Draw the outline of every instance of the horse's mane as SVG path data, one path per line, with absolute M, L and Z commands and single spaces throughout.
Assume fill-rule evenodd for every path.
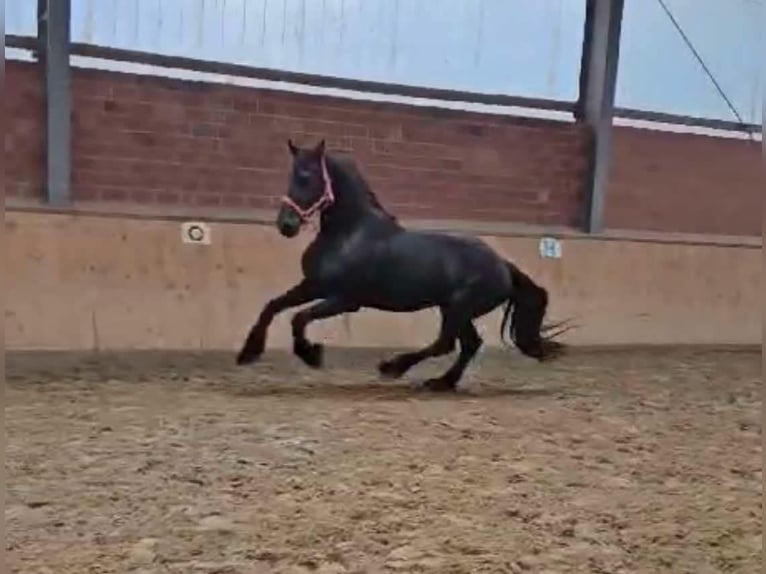
M 366 195 L 373 207 L 392 220 L 396 222 L 396 217 L 389 212 L 382 204 L 364 177 L 356 164 L 351 157 L 343 155 L 327 154 L 328 164 L 340 171 L 347 180 L 347 184 L 353 187 L 356 191 L 360 191 Z

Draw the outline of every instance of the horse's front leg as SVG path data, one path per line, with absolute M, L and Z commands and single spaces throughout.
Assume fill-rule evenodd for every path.
M 314 305 L 295 314 L 292 319 L 292 330 L 295 354 L 308 365 L 314 368 L 321 368 L 322 362 L 323 348 L 321 344 L 311 343 L 306 337 L 306 328 L 311 322 L 332 317 L 345 313 L 357 312 L 361 306 L 338 298 L 330 298 L 319 302 Z
M 286 310 L 315 300 L 318 296 L 312 285 L 305 280 L 291 288 L 283 294 L 269 301 L 262 310 L 257 321 L 252 327 L 236 361 L 239 366 L 255 362 L 264 351 L 268 329 L 276 315 Z

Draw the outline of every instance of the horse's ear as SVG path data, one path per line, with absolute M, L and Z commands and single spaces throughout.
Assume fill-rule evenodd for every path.
M 287 143 L 290 151 L 293 156 L 296 156 L 298 152 L 298 147 L 295 145 L 291 139 L 288 139 Z
M 324 156 L 325 152 L 325 141 L 323 138 L 317 145 L 314 150 L 314 154 L 318 157 L 320 158 Z

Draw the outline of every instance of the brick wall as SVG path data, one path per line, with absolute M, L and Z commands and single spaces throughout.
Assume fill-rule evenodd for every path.
M 34 66 L 9 62 L 5 63 L 6 72 L 3 88 L 3 110 L 5 121 L 4 147 L 5 151 L 5 188 L 7 196 L 31 198 L 42 198 L 44 175 L 44 138 L 43 109 L 44 104 L 40 87 L 41 78 Z
M 762 197 L 766 186 L 760 164 L 761 143 L 752 141 L 619 127 L 614 131 L 612 165 L 605 214 L 605 225 L 613 228 L 761 236 Z
M 269 208 L 286 191 L 287 137 L 306 143 L 325 137 L 331 149 L 352 152 L 383 202 L 397 215 L 424 218 L 454 218 L 576 225 L 579 221 L 583 179 L 585 132 L 578 126 L 545 121 L 519 119 L 318 97 L 87 70 L 73 71 L 73 193 L 75 200 L 100 200 L 205 206 Z M 37 75 L 31 64 L 9 63 L 7 71 L 10 90 L 15 96 L 6 102 L 8 118 L 24 117 L 23 126 L 16 126 L 6 144 L 13 161 L 11 194 L 41 194 L 40 96 L 36 89 Z M 22 85 L 25 93 L 15 94 Z
M 398 216 L 434 219 L 469 219 L 577 226 L 581 220 L 587 136 L 581 125 L 348 100 L 78 69 L 73 71 L 73 192 L 75 200 L 130 202 L 242 208 L 270 208 L 285 191 L 288 156 L 284 141 L 289 137 L 306 144 L 325 137 L 331 149 L 352 152 L 383 202 Z M 610 227 L 698 232 L 755 233 L 753 214 L 760 213 L 759 178 L 757 151 L 742 142 L 620 128 L 615 139 L 614 166 L 607 205 L 607 223 Z M 43 148 L 42 103 L 35 64 L 7 62 L 5 92 L 7 193 L 14 196 L 42 197 Z

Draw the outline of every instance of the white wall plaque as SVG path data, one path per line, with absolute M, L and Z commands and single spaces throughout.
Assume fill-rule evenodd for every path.
M 211 233 L 209 225 L 203 222 L 191 221 L 193 222 L 183 222 L 181 226 L 181 234 L 182 242 L 188 244 L 198 244 L 207 245 L 211 244 Z
M 540 239 L 539 248 L 540 256 L 544 258 L 555 258 L 557 259 L 562 257 L 562 250 L 561 243 L 557 239 L 550 237 L 544 237 Z

